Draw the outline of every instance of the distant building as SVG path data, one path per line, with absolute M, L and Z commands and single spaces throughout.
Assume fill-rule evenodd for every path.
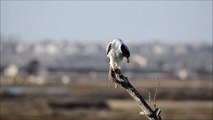
M 153 48 L 153 52 L 158 55 L 161 55 L 165 53 L 165 47 L 163 45 L 159 44 L 154 44 L 152 50 Z
M 33 51 L 35 54 L 41 54 L 45 52 L 44 46 L 43 46 L 39 44 L 38 44 L 34 46 Z
M 132 56 L 131 59 L 131 60 L 139 65 L 141 66 L 139 67 L 146 67 L 147 65 L 147 59 L 143 56 L 141 56 L 136 54 Z
M 50 43 L 46 45 L 46 52 L 49 54 L 55 54 L 59 52 L 59 51 L 56 45 L 55 45 L 51 43 Z
M 84 53 L 90 55 L 94 55 L 98 54 L 99 50 L 98 46 L 97 45 L 93 45 L 92 44 L 85 46 L 85 48 Z
M 17 76 L 18 72 L 18 67 L 16 65 L 12 64 L 10 65 L 5 69 L 4 74 L 4 75 L 9 77 L 13 77 Z
M 187 52 L 187 48 L 185 46 L 181 45 L 177 46 L 175 46 L 174 50 L 175 54 L 185 54 Z
M 16 47 L 16 53 L 23 53 L 25 50 L 25 46 L 22 44 L 17 44 Z
M 36 43 L 30 42 L 5 41 L 1 42 L 1 61 L 0 66 L 4 66 L 0 69 L 2 72 L 0 73 L 9 76 L 14 76 L 20 73 L 34 75 L 40 75 L 40 70 L 49 70 L 49 68 L 55 68 L 57 72 L 61 72 L 61 70 L 73 71 L 80 70 L 105 71 L 108 67 L 108 60 L 106 56 L 106 44 L 100 43 L 87 43 L 87 44 L 79 42 L 54 42 L 50 41 Z M 138 70 L 138 72 L 154 72 L 158 71 L 166 73 L 173 73 L 175 70 L 175 74 L 178 78 L 183 80 L 188 78 L 195 74 L 195 75 L 208 74 L 212 74 L 212 45 L 206 44 L 195 45 L 191 44 L 173 44 L 151 43 L 147 43 L 143 44 L 132 44 L 130 48 L 132 52 L 130 59 L 130 65 L 123 61 L 124 67 L 128 70 Z M 65 84 L 68 80 L 69 81 L 66 77 L 62 80 Z M 35 57 L 38 62 L 31 62 Z M 48 74 L 54 74 L 53 72 Z M 187 70 L 183 70 L 183 68 Z
M 79 47 L 74 45 L 75 44 L 67 44 L 69 45 L 65 45 L 64 48 L 65 53 L 69 55 L 74 55 L 80 52 L 80 48 Z
M 176 73 L 177 77 L 181 80 L 186 80 L 188 76 L 188 71 L 185 69 L 180 69 L 176 71 Z

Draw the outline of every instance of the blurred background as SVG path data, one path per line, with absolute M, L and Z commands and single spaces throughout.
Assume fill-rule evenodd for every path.
M 212 54 L 213 50 L 212 45 L 212 1 L 114 1 L 36 1 L 1 1 L 1 20 L 0 73 L 1 77 L 0 100 L 0 116 L 1 120 L 39 120 L 43 119 L 60 120 L 64 119 L 75 120 L 136 120 L 147 119 L 143 116 L 139 116 L 140 109 L 136 102 L 126 93 L 122 87 L 115 89 L 113 83 L 108 81 L 108 60 L 106 56 L 106 46 L 113 38 L 120 38 L 126 43 L 129 48 L 131 53 L 130 64 L 122 62 L 122 70 L 129 80 L 152 107 L 154 103 L 153 99 L 156 87 L 160 81 L 159 89 L 156 97 L 157 101 L 157 105 L 162 111 L 163 119 L 170 120 L 213 120 L 212 109 L 213 104 L 212 99 L 213 95 L 212 90 Z

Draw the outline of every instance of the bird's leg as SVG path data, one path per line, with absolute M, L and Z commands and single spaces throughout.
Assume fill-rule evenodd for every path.
M 118 74 L 119 78 L 121 78 L 123 80 L 125 78 L 123 74 L 122 74 L 120 69 L 117 67 L 116 67 L 114 71 L 114 72 Z
M 114 70 L 115 73 L 120 74 L 121 74 L 121 70 L 117 67 L 115 67 Z
M 118 69 L 114 67 L 110 67 L 109 76 L 110 74 L 109 78 L 113 77 L 114 78 L 116 78 L 116 74 L 115 74 L 117 70 Z M 115 79 L 112 79 L 112 83 L 113 81 L 115 84 L 115 88 L 119 88 L 118 87 L 116 83 L 114 80 Z M 109 80 L 110 83 L 110 79 Z M 108 85 L 109 87 L 109 84 Z M 110 76 L 111 76 L 111 77 L 110 77 Z
M 114 78 L 116 78 L 115 73 L 115 72 L 114 68 L 110 67 L 110 75 Z
M 113 67 L 109 67 L 109 70 L 108 81 L 109 79 L 108 83 L 108 87 L 110 87 L 110 82 L 112 82 L 114 80 L 112 79 L 116 77 L 114 71 Z
M 110 83 L 111 81 L 114 82 L 116 82 L 114 80 L 116 77 L 115 71 L 113 67 L 110 67 L 109 70 L 109 80 L 108 87 L 110 87 Z M 115 83 L 115 88 L 117 88 L 117 84 Z M 111 78 L 112 76 L 112 80 Z
M 115 73 L 119 75 L 120 73 L 121 75 L 121 71 L 120 68 L 116 67 L 115 66 L 114 71 Z M 118 88 L 117 84 L 115 82 L 115 88 Z

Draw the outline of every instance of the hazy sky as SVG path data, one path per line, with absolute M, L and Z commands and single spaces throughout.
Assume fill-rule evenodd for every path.
M 207 42 L 211 43 L 212 39 L 212 1 L 138 1 L 115 1 L 117 2 L 109 1 L 101 1 L 103 2 L 94 1 L 54 1 L 1 1 L 1 35 L 12 35 L 19 36 L 23 40 L 29 40 L 34 41 L 49 38 L 56 40 L 68 39 L 69 40 L 108 40 L 114 38 L 121 38 L 127 41 L 133 40 L 138 41 L 150 41 L 157 40 L 167 42 Z

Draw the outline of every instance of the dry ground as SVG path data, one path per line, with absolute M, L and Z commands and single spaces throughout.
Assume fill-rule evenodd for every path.
M 0 116 L 1 120 L 49 120 L 47 119 L 56 120 L 64 120 L 62 119 L 71 120 L 138 120 L 147 119 L 138 114 L 140 110 L 136 103 L 131 98 L 121 87 L 115 89 L 112 84 L 109 89 L 107 85 L 108 81 L 104 80 L 99 81 L 93 80 L 87 81 L 83 80 L 75 84 L 66 85 L 58 84 L 48 84 L 40 86 L 31 84 L 25 85 L 19 85 L 1 86 L 5 88 L 22 87 L 29 89 L 27 92 L 17 95 L 1 92 L 1 97 L 0 101 L 1 105 Z M 213 120 L 212 112 L 213 114 L 212 108 L 213 104 L 212 99 L 212 81 L 183 81 L 165 80 L 161 80 L 160 84 L 160 88 L 159 92 L 157 96 L 157 105 L 162 111 L 162 115 L 164 119 L 169 120 L 173 119 L 176 120 Z M 156 81 L 145 81 L 133 80 L 135 81 L 130 81 L 142 95 L 146 98 L 148 98 L 148 92 L 151 92 L 153 97 L 155 87 L 157 83 Z M 41 91 L 41 90 L 45 90 L 51 87 L 56 87 L 64 89 L 65 93 L 59 94 L 47 94 L 47 91 L 30 94 L 30 91 L 32 87 L 36 88 Z

